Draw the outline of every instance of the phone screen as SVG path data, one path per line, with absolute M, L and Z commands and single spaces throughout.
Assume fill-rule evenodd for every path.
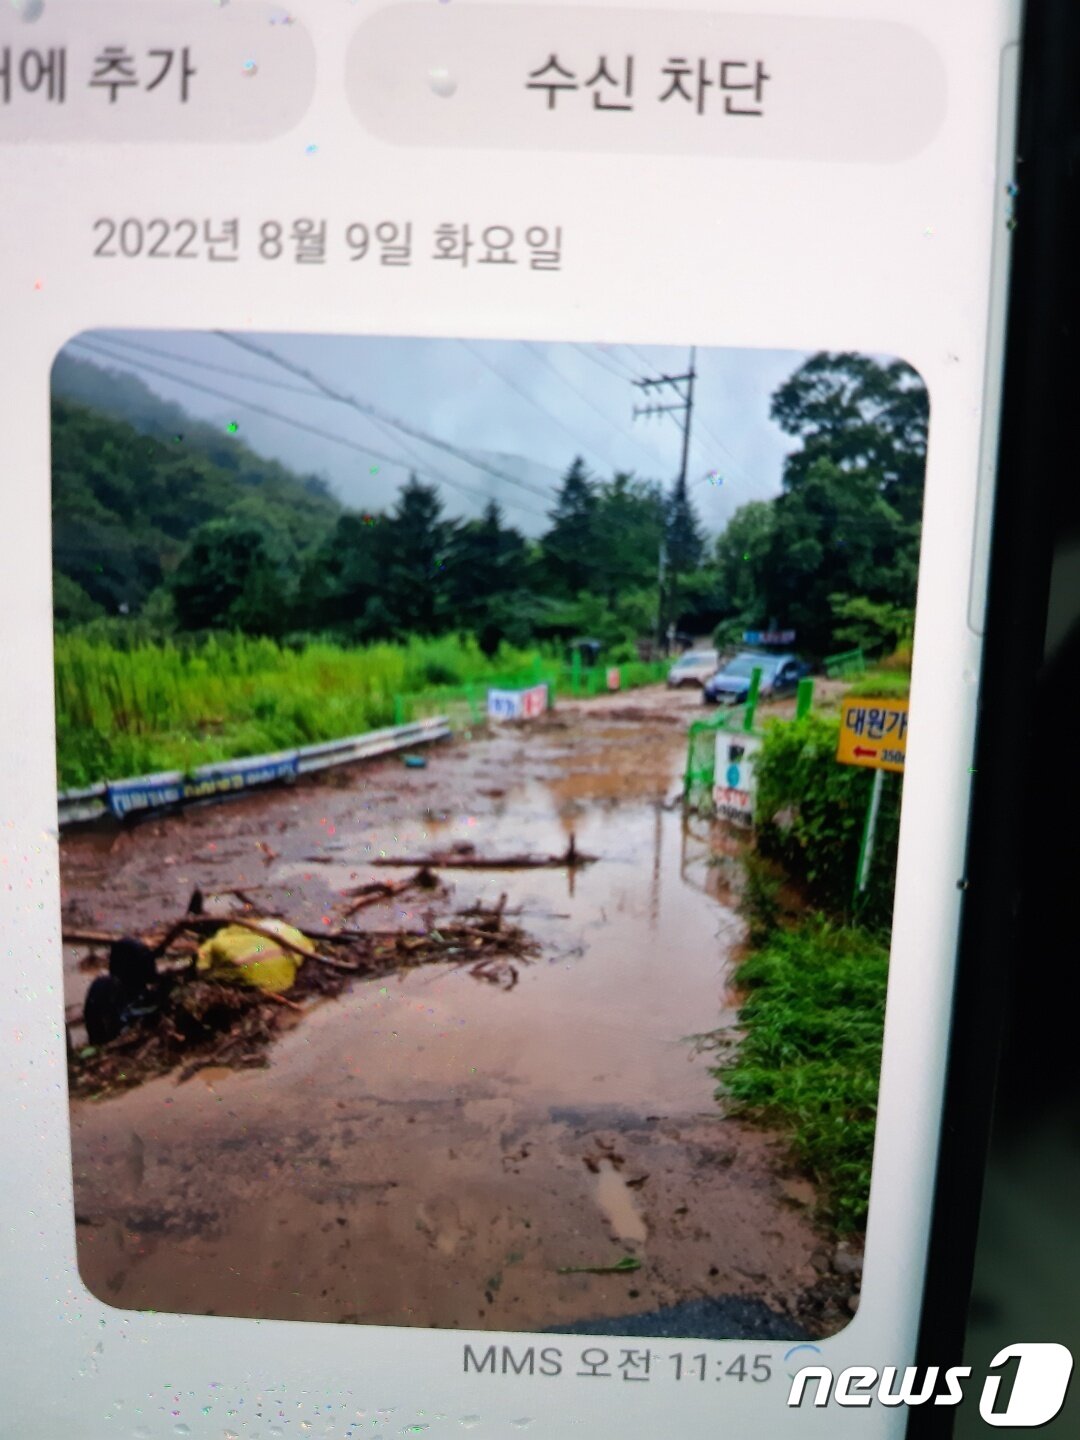
M 0 226 L 7 366 L 0 440 L 6 546 L 0 643 L 8 683 L 0 716 L 10 1031 L 0 1059 L 11 1180 L 3 1194 L 9 1322 L 27 1339 L 5 1406 L 19 1435 L 156 1436 L 644 1435 L 712 1426 L 745 1435 L 830 1434 L 843 1371 L 849 1429 L 900 1435 L 905 1406 L 870 1401 L 881 1369 L 913 1361 L 933 1183 L 971 782 L 1009 230 L 1017 16 L 1014 3 L 738 6 L 723 12 L 673 5 L 219 0 L 22 0 L 0 14 Z

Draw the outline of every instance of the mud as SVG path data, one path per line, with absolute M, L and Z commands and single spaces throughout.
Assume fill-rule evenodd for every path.
M 371 858 L 472 843 L 479 853 L 563 852 L 570 836 L 598 862 L 580 871 L 441 872 L 453 909 L 499 900 L 542 949 L 511 990 L 481 983 L 464 969 L 440 964 L 362 983 L 320 1004 L 272 1045 L 267 1070 L 205 1069 L 184 1084 L 166 1076 L 112 1098 L 71 1104 L 79 1266 L 89 1289 L 115 1306 L 274 1318 L 532 1331 L 661 1314 L 713 1315 L 711 1333 L 762 1335 L 763 1314 L 792 1337 L 835 1330 L 849 1318 L 835 1285 L 824 1297 L 812 1205 L 793 1199 L 779 1142 L 724 1115 L 695 1034 L 734 1023 L 733 956 L 740 942 L 738 844 L 707 827 L 684 828 L 677 796 L 688 720 L 701 713 L 696 697 L 656 691 L 562 707 L 543 721 L 429 749 L 422 771 L 391 758 L 311 782 L 110 832 L 65 836 L 62 849 L 65 922 L 90 928 L 144 930 L 183 907 L 192 889 L 257 888 L 258 901 L 307 929 L 334 926 L 355 887 L 400 873 L 368 865 Z M 364 908 L 355 923 L 370 927 L 431 922 L 429 900 L 406 894 Z M 80 947 L 66 952 L 67 1002 L 76 1006 L 89 981 Z M 559 1273 L 576 1266 L 609 1267 L 630 1255 L 641 1267 L 616 1274 Z

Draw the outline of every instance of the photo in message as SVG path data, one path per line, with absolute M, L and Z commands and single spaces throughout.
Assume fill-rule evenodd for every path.
M 210 332 L 97 331 L 74 338 L 54 363 L 52 429 L 56 704 L 69 1083 L 79 1271 L 92 1293 L 120 1308 L 364 1324 L 707 1338 L 810 1338 L 835 1333 L 858 1309 L 871 1166 L 905 742 L 928 413 L 923 382 L 903 361 L 856 354 Z

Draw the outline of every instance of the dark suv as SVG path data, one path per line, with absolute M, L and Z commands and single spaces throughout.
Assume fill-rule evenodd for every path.
M 810 667 L 794 655 L 769 655 L 742 651 L 707 681 L 703 688 L 703 701 L 708 704 L 737 704 L 745 702 L 748 697 L 753 670 L 760 667 L 762 673 L 759 693 L 761 697 L 768 698 L 792 692 L 797 688 L 799 680 L 809 673 Z

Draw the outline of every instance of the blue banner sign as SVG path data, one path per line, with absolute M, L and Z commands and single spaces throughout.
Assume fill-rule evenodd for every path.
M 744 643 L 750 645 L 785 645 L 792 644 L 795 640 L 797 633 L 793 630 L 780 630 L 776 631 L 745 631 L 743 637 Z
M 548 709 L 548 688 L 545 683 L 525 689 L 515 690 L 489 689 L 487 693 L 487 712 L 490 719 L 497 720 L 508 720 L 536 718 Z
M 236 761 L 201 768 L 183 782 L 183 799 L 190 800 L 229 793 L 255 786 L 259 786 L 294 777 L 298 774 L 299 757 L 295 752 L 288 755 Z
M 295 752 L 282 755 L 244 759 L 201 767 L 186 778 L 177 772 L 110 782 L 106 786 L 106 799 L 111 814 L 121 819 L 133 813 L 231 793 L 292 778 L 299 774 L 299 755 Z
M 118 818 L 123 818 L 131 813 L 179 803 L 183 797 L 184 786 L 182 776 L 178 774 L 143 777 L 106 783 L 106 800 L 111 813 Z

